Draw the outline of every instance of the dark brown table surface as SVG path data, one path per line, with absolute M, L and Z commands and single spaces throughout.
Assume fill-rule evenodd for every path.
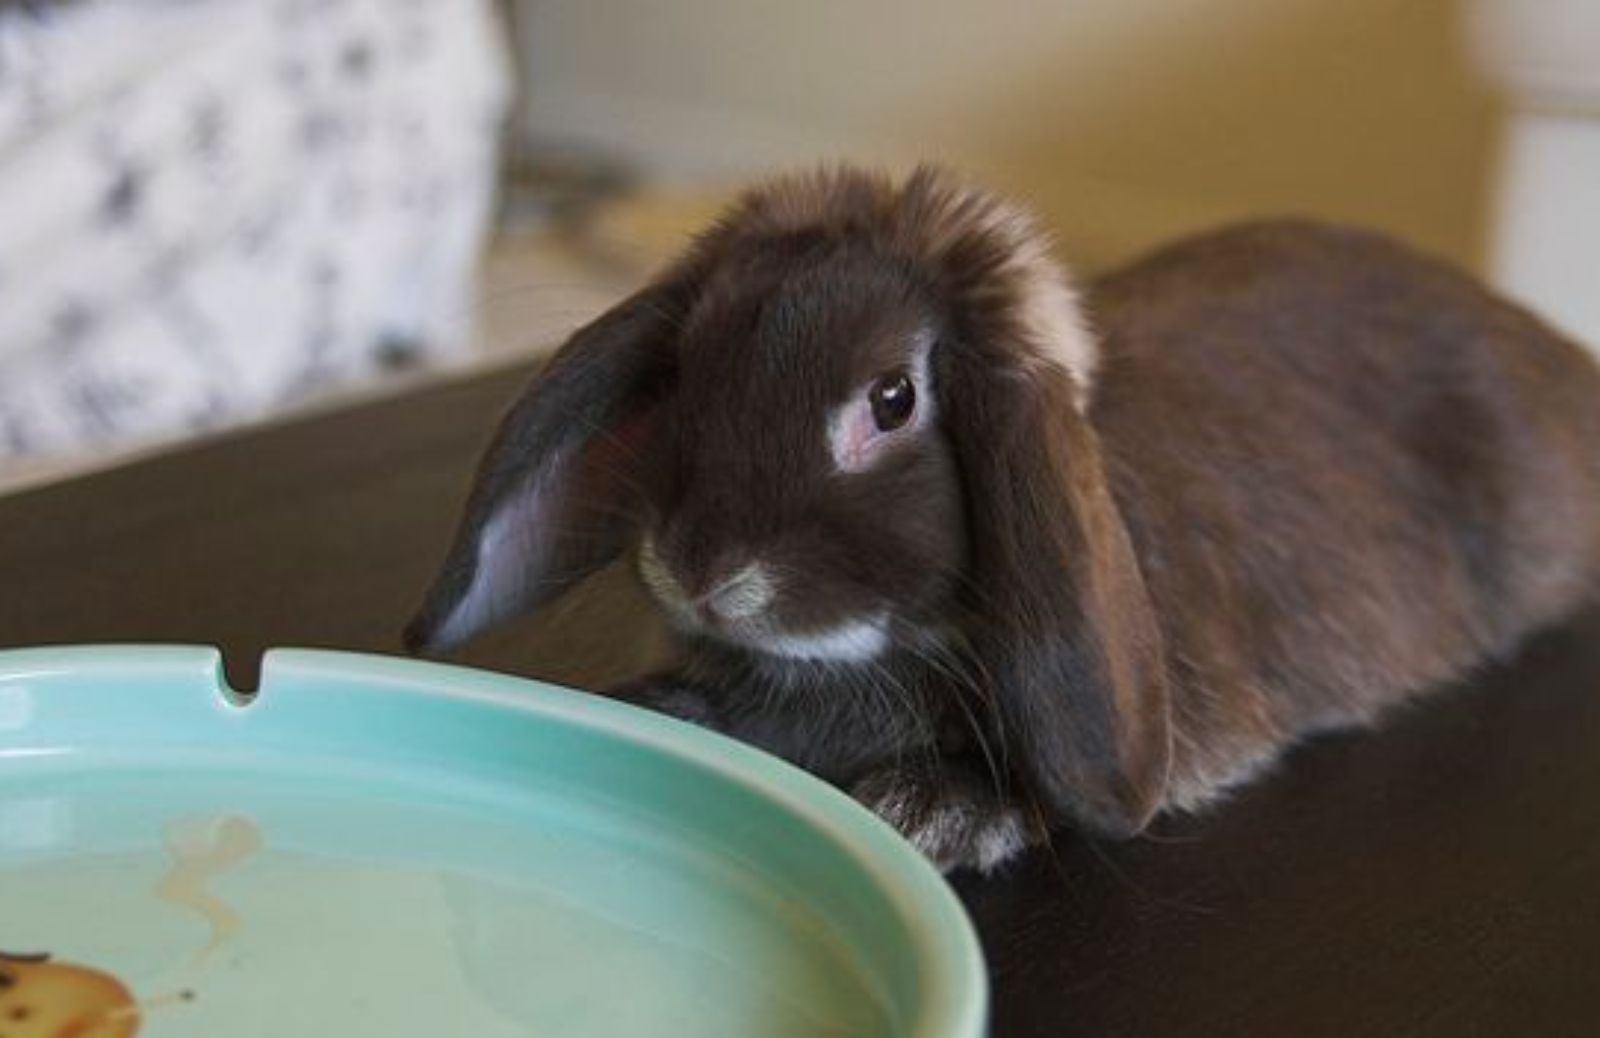
M 1138 1035 L 1571 1035 L 1600 1033 L 1600 610 L 1539 637 L 1518 659 L 1404 712 L 1375 733 L 1325 738 L 1294 753 L 1275 772 L 1203 817 L 1164 820 L 1147 836 L 1125 844 L 1092 844 L 1069 834 L 995 879 L 956 881 L 983 937 L 994 983 L 993 1033 L 1003 1036 Z M 249 687 L 262 649 L 295 644 L 398 652 L 398 630 L 438 561 L 477 449 L 527 372 L 511 370 L 256 432 L 0 500 L 0 645 L 151 640 L 217 644 L 226 652 L 234 683 Z M 463 661 L 571 682 L 609 681 L 649 657 L 657 643 L 622 580 L 555 621 L 517 625 L 474 646 Z M 616 654 L 623 623 L 639 625 L 635 652 Z

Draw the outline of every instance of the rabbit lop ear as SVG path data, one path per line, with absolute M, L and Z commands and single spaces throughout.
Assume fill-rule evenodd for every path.
M 1050 812 L 1110 835 L 1130 835 L 1142 829 L 1163 801 L 1171 752 L 1171 732 L 1162 640 L 1126 528 L 1106 483 L 1101 448 L 1078 403 L 1081 392 L 1064 367 L 1036 356 L 984 356 L 973 351 L 950 362 L 942 416 L 955 447 L 967 497 L 975 601 L 971 640 L 979 662 L 993 680 L 1000 733 L 1021 777 Z
M 648 289 L 623 302 L 574 334 L 537 376 L 503 420 L 480 464 L 454 543 L 419 612 L 404 632 L 406 645 L 412 652 L 435 653 L 450 649 L 495 623 L 538 608 L 620 555 L 634 526 L 628 517 L 638 504 L 631 469 L 656 430 L 655 415 L 672 376 L 672 311 L 663 289 Z

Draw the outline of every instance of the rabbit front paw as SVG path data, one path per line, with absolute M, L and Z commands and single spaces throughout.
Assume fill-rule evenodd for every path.
M 988 792 L 931 781 L 927 777 L 905 769 L 891 768 L 872 773 L 852 787 L 851 795 L 893 827 L 944 873 L 967 867 L 989 874 L 1034 841 L 1032 831 L 1022 813 Z

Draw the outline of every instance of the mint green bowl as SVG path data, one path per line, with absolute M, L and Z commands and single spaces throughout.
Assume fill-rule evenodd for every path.
M 824 784 L 767 755 L 684 724 L 605 700 L 499 674 L 384 657 L 290 649 L 266 654 L 260 693 L 246 701 L 224 685 L 218 651 L 200 647 L 89 647 L 0 651 L 0 953 L 48 953 L 47 964 L 0 958 L 0 1009 L 44 998 L 33 1010 L 97 1015 L 100 1038 L 236 1038 L 292 1035 L 427 1036 L 901 1036 L 970 1038 L 983 1032 L 987 995 L 979 949 L 958 901 L 934 870 L 880 821 Z M 56 1005 L 60 991 L 98 993 L 80 1006 Z

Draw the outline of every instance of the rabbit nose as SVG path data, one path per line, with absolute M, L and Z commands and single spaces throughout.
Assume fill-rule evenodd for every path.
M 759 563 L 751 563 L 718 582 L 696 601 L 696 605 L 715 619 L 730 621 L 748 619 L 762 612 L 771 602 L 776 590 L 775 583 L 767 569 Z

